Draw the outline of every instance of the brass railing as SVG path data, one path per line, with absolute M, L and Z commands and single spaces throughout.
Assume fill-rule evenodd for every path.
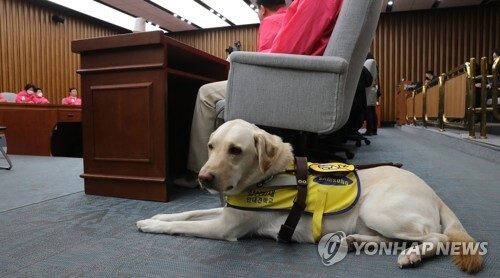
M 448 120 L 452 118 L 460 120 L 459 125 L 469 130 L 469 138 L 475 138 L 475 114 L 480 114 L 480 139 L 486 138 L 487 122 L 487 113 L 491 112 L 495 119 L 500 121 L 500 113 L 498 100 L 500 80 L 500 58 L 495 59 L 492 69 L 492 74 L 488 76 L 487 67 L 487 57 L 481 58 L 481 75 L 476 76 L 476 62 L 474 57 L 469 62 L 446 73 L 441 74 L 438 79 L 432 81 L 414 90 L 407 100 L 407 106 L 413 106 L 411 110 L 408 108 L 407 121 L 416 126 L 420 121 L 425 128 L 429 123 L 433 123 L 438 126 L 440 131 L 444 131 L 447 125 L 454 125 Z M 475 83 L 481 83 L 481 106 L 475 107 Z M 488 80 L 492 80 L 492 103 L 490 107 L 487 106 L 487 92 Z M 451 113 L 449 106 L 452 104 L 456 106 L 458 102 L 460 108 L 449 115 L 446 115 L 446 106 Z M 465 87 L 465 91 L 459 89 L 460 93 L 447 91 L 447 82 L 456 89 Z

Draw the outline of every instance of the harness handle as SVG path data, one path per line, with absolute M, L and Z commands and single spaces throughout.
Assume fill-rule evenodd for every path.
M 373 168 L 383 166 L 391 166 L 399 168 L 400 168 L 404 165 L 401 163 L 397 163 L 390 162 L 386 163 L 382 163 L 370 164 L 358 165 L 354 165 L 356 169 L 360 170 L 365 169 Z
M 284 224 L 282 225 L 278 234 L 278 240 L 282 242 L 291 242 L 291 239 L 297 225 L 306 206 L 307 189 L 308 173 L 308 166 L 306 157 L 295 157 L 295 162 L 297 185 L 297 194 L 294 200 L 292 208 Z

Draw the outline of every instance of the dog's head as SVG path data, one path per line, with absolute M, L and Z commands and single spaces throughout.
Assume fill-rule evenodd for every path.
M 209 158 L 200 171 L 198 178 L 201 186 L 212 193 L 223 193 L 229 195 L 237 194 L 243 191 L 248 187 L 263 180 L 268 177 L 285 169 L 293 160 L 292 148 L 290 144 L 284 143 L 280 137 L 270 134 L 250 123 L 240 120 L 234 120 L 225 123 L 212 133 L 208 145 Z

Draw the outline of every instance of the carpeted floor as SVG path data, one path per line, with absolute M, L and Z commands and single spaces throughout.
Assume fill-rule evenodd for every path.
M 322 264 L 315 245 L 305 244 L 281 244 L 268 239 L 255 238 L 231 242 L 176 236 L 145 234 L 137 231 L 135 221 L 160 213 L 167 213 L 216 207 L 219 199 L 199 189 L 189 190 L 172 187 L 172 202 L 164 203 L 130 200 L 86 195 L 77 189 L 71 194 L 63 195 L 0 212 L 0 277 L 242 277 L 277 277 L 281 276 L 296 277 L 463 277 L 467 276 L 456 268 L 448 257 L 437 257 L 423 262 L 418 268 L 400 270 L 396 263 L 396 256 L 373 256 L 349 254 L 341 262 L 329 267 Z M 411 134 L 396 128 L 380 130 L 378 136 L 371 138 L 373 144 L 359 148 L 353 163 L 369 163 L 387 161 L 403 162 L 404 168 L 413 171 L 429 183 L 456 214 L 469 232 L 476 240 L 488 242 L 488 253 L 485 257 L 485 269 L 476 276 L 487 277 L 498 277 L 500 268 L 499 239 L 500 190 L 499 186 L 500 172 L 497 164 L 475 157 Z M 34 179 L 29 174 L 17 176 L 19 180 L 4 179 L 6 173 L 0 172 L 0 187 L 3 195 L 25 179 Z M 58 183 L 57 177 L 61 171 L 42 162 L 39 167 L 46 170 L 44 174 L 36 179 Z M 15 171 L 22 171 L 17 156 L 13 156 Z M 67 180 L 68 187 L 74 187 L 79 181 Z M 80 169 L 73 169 L 75 177 L 82 173 Z M 75 160 L 75 168 L 81 167 L 81 161 Z

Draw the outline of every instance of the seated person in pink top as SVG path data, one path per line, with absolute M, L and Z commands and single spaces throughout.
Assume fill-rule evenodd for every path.
M 65 98 L 64 98 L 62 103 L 65 105 L 81 105 L 81 99 L 77 97 L 78 93 L 77 89 L 75 88 L 70 88 L 69 91 L 69 96 Z
M 336 22 L 342 5 L 343 0 L 295 0 L 289 7 L 283 20 L 282 26 L 274 41 L 270 52 L 275 53 L 299 54 L 304 55 L 314 55 L 318 56 L 323 55 Z
M 41 88 L 37 88 L 36 92 L 33 98 L 32 99 L 35 104 L 48 104 L 50 103 L 49 100 L 44 97 L 43 96 L 43 92 Z
M 7 102 L 7 101 L 0 93 L 0 103 L 3 102 Z
M 17 94 L 16 103 L 34 103 L 33 100 L 34 95 L 36 88 L 37 87 L 33 84 L 30 83 L 26 85 L 23 91 L 22 91 Z

